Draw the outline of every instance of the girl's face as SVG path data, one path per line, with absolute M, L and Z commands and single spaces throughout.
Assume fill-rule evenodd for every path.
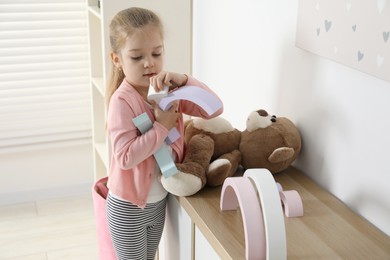
M 133 34 L 127 38 L 123 47 L 118 54 L 112 54 L 112 58 L 114 65 L 123 70 L 126 81 L 136 88 L 145 88 L 149 87 L 149 79 L 163 70 L 164 50 L 163 41 L 159 30 L 156 26 L 150 25 L 142 27 L 142 30 L 135 30 Z

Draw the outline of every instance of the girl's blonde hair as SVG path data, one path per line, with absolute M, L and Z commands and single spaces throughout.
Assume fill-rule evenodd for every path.
M 136 7 L 130 7 L 132 8 L 125 9 L 117 13 L 112 20 L 109 26 L 109 33 L 111 49 L 112 52 L 118 54 L 124 45 L 127 38 L 131 36 L 136 29 L 141 29 L 147 25 L 153 25 L 160 29 L 161 36 L 163 39 L 163 27 L 160 18 L 153 12 L 147 9 Z M 116 68 L 112 62 L 111 64 L 111 69 L 107 94 L 107 103 L 109 103 L 110 99 L 113 94 L 118 88 L 124 79 L 125 76 L 121 68 Z

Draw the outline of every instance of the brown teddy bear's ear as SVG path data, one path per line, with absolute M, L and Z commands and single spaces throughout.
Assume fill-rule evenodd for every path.
M 194 119 L 187 119 L 189 120 L 185 120 L 184 123 L 184 133 L 185 131 L 188 126 L 193 120 Z
M 184 137 L 184 143 L 187 144 L 195 133 L 193 133 L 192 129 L 194 128 L 193 125 L 193 119 L 189 119 L 185 121 L 184 122 L 184 126 L 183 124 L 184 130 L 184 134 L 183 139 Z

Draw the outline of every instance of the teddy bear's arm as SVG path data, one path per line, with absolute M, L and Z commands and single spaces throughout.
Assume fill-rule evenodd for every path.
M 293 157 L 295 152 L 293 148 L 285 147 L 282 147 L 275 149 L 268 158 L 269 162 L 274 163 L 278 163 L 283 162 L 292 158 Z

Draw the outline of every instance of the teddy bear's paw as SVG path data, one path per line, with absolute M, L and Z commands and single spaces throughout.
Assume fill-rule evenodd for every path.
M 193 163 L 189 163 L 185 165 L 181 164 L 177 164 L 178 172 L 174 175 L 167 178 L 163 177 L 161 178 L 161 182 L 163 186 L 168 192 L 173 194 L 177 196 L 190 196 L 196 193 L 200 190 L 205 186 L 205 174 L 203 169 L 201 166 L 191 165 L 187 165 Z M 197 175 L 201 174 L 199 171 L 203 172 L 203 177 Z M 195 171 L 198 174 L 194 174 Z
M 268 157 L 269 162 L 274 163 L 278 163 L 283 162 L 292 158 L 293 157 L 295 152 L 293 148 L 286 147 L 282 147 L 274 150 L 272 154 Z
M 218 186 L 223 184 L 224 181 L 228 176 L 229 178 L 228 174 L 231 170 L 232 169 L 232 165 L 230 161 L 226 159 L 217 159 L 210 164 L 209 167 L 207 174 L 207 184 L 210 186 Z
M 222 185 L 225 179 L 234 175 L 238 167 L 241 160 L 241 151 L 235 150 L 230 153 L 225 154 L 220 157 L 212 162 L 209 166 L 207 173 L 207 184 L 211 186 L 217 186 Z

